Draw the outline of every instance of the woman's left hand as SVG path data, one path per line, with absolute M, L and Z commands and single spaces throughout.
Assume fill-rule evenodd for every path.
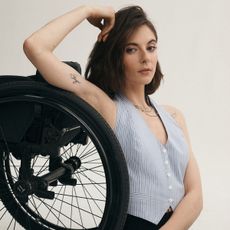
M 108 6 L 91 6 L 91 11 L 90 15 L 87 19 L 93 26 L 98 27 L 101 31 L 99 35 L 98 36 L 98 41 L 105 41 L 109 33 L 113 27 L 115 22 L 115 12 L 113 8 Z

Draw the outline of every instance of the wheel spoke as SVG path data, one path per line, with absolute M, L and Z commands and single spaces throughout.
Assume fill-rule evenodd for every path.
M 92 185 L 96 188 L 97 192 L 98 190 L 99 192 L 102 196 L 106 198 L 106 197 L 103 192 L 100 191 L 98 187 L 98 186 L 95 185 L 96 182 L 88 177 L 83 171 L 82 173 L 78 174 L 81 175 L 87 179 L 88 179 L 89 182 L 90 180 L 91 185 Z M 106 189 L 104 187 L 100 186 L 101 187 L 104 189 Z
M 62 195 L 62 200 L 60 206 L 58 217 L 57 221 L 57 225 L 58 225 L 61 213 L 62 213 L 63 204 L 64 202 L 63 203 L 64 199 L 64 195 Z M 64 186 L 64 193 L 65 195 L 66 187 L 66 186 Z M 60 194 L 61 193 L 57 194 L 60 195 Z M 71 206 L 72 208 L 72 205 Z
M 19 223 L 29 230 L 34 229 L 58 229 L 62 230 L 67 229 L 93 229 L 114 229 L 107 222 L 107 212 L 112 212 L 116 214 L 120 208 L 116 205 L 112 207 L 108 199 L 112 197 L 114 189 L 110 186 L 117 186 L 113 176 L 120 176 L 114 174 L 114 170 L 110 170 L 111 164 L 104 150 L 108 147 L 103 143 L 116 145 L 116 142 L 111 137 L 108 127 L 104 125 L 102 118 L 98 125 L 96 121 L 101 118 L 93 115 L 91 120 L 86 111 L 94 112 L 81 105 L 78 110 L 73 106 L 72 102 L 67 100 L 64 103 L 61 98 L 55 99 L 40 96 L 40 91 L 38 96 L 23 91 L 23 95 L 18 98 L 19 102 L 24 103 L 28 103 L 31 107 L 32 115 L 31 126 L 26 127 L 26 133 L 15 146 L 12 141 L 7 142 L 6 137 L 8 132 L 3 133 L 3 126 L 0 126 L 0 166 L 3 170 L 0 170 L 0 197 L 6 206 L 4 207 L 0 206 L 0 222 L 6 221 L 7 225 L 2 228 L 9 230 L 20 230 Z M 32 177 L 22 177 L 23 167 L 19 158 L 23 151 L 24 145 L 27 150 L 32 148 L 37 150 L 31 153 L 31 161 L 28 170 Z M 67 162 L 61 169 L 51 171 L 49 170 L 52 163 L 51 158 L 59 157 L 62 163 Z M 74 130 L 61 136 L 58 136 L 64 128 L 74 128 L 79 127 L 83 133 Z M 52 182 L 42 181 L 47 173 Z M 115 163 L 113 167 L 118 167 L 116 162 L 119 162 L 117 155 L 115 159 L 111 158 Z M 76 184 L 70 185 L 71 179 L 76 179 Z M 41 150 L 40 146 L 47 146 L 47 150 Z M 63 172 L 62 180 L 57 178 Z M 75 135 L 81 135 L 78 141 Z M 26 192 L 20 193 L 22 187 Z M 0 107 L 2 102 L 0 98 Z M 33 108 L 37 106 L 38 110 Z M 106 134 L 103 137 L 102 132 Z M 14 218 L 11 218 L 11 212 Z M 62 171 L 65 166 L 66 170 Z M 72 175 L 67 174 L 71 172 Z
M 48 165 L 49 159 L 47 158 L 43 164 L 44 165 L 40 166 L 40 168 L 38 172 L 34 172 L 37 173 L 34 175 L 39 176 L 42 172 L 47 171 L 48 171 L 49 166 Z
M 93 213 L 88 199 L 86 199 L 87 202 L 92 215 L 95 225 L 97 226 L 97 224 Z M 86 197 L 86 192 L 84 192 L 88 190 L 87 189 L 86 190 L 84 186 L 83 185 L 83 190 Z M 81 182 L 80 178 L 78 178 L 80 181 Z
M 99 201 L 99 198 L 98 200 L 92 197 L 91 194 L 85 186 L 84 185 L 82 186 L 84 189 L 84 191 L 86 191 L 90 197 L 89 199 L 88 197 L 85 193 L 85 198 L 87 201 L 88 202 L 90 200 L 92 200 L 101 212 L 102 214 L 103 212 L 96 202 L 97 201 Z M 80 180 L 80 181 L 82 185 L 82 182 L 80 178 L 80 177 L 77 178 Z
M 2 218 L 4 217 L 8 214 L 7 209 L 6 211 L 5 207 L 2 207 L 0 210 L 0 212 L 3 212 L 1 216 L 0 215 L 0 220 L 4 219 Z
M 99 154 L 98 153 L 95 147 L 92 147 L 89 151 L 84 154 L 78 157 L 81 157 L 81 159 L 85 159 L 89 157 L 91 157 L 95 154 Z
M 89 171 L 87 172 L 92 172 L 92 173 L 104 178 L 105 178 L 105 175 L 104 174 L 102 175 L 96 171 L 88 168 L 83 167 L 81 167 L 85 169 L 83 169 L 78 171 L 79 174 L 83 173 Z

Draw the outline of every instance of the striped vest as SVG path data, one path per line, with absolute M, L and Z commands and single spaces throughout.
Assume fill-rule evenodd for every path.
M 114 131 L 121 145 L 126 161 L 129 173 L 130 187 L 130 198 L 128 212 L 130 214 L 147 220 L 157 225 L 170 205 L 174 210 L 184 195 L 184 186 L 183 182 L 188 161 L 188 147 L 185 138 L 181 129 L 171 115 L 166 112 L 163 108 L 157 105 L 155 101 L 150 98 L 151 104 L 157 110 L 166 130 L 168 138 L 165 145 L 161 144 L 150 129 L 141 114 L 127 98 L 121 95 L 117 95 L 115 101 L 117 106 L 116 123 Z

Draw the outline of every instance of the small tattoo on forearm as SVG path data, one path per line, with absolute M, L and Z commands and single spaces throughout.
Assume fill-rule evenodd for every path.
M 71 72 L 70 76 L 73 81 L 73 85 L 74 84 L 80 83 L 78 84 L 82 83 L 78 80 L 76 75 L 72 73 Z
M 174 112 L 170 115 L 174 118 L 176 118 L 176 114 L 177 116 L 176 112 Z

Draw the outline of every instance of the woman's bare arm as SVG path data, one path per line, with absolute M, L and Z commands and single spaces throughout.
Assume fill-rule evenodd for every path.
M 162 230 L 187 230 L 193 223 L 199 215 L 202 209 L 203 204 L 201 180 L 197 163 L 193 153 L 185 121 L 182 113 L 178 110 L 172 107 L 167 107 L 166 109 L 174 118 L 182 129 L 184 133 L 188 143 L 189 147 L 189 162 L 187 167 L 185 176 L 184 181 L 185 191 L 185 195 L 175 210 L 172 216 L 166 224 L 159 229 Z
M 81 6 L 51 21 L 37 31 L 33 33 L 30 37 L 25 40 L 23 46 L 25 54 L 32 63 L 39 71 L 47 82 L 57 87 L 70 91 L 74 93 L 86 101 L 96 109 L 107 121 L 112 126 L 114 126 L 114 117 L 110 115 L 115 113 L 115 104 L 103 91 L 85 79 L 75 70 L 73 68 L 62 62 L 53 53 L 54 50 L 68 34 L 84 20 L 86 19 L 95 26 L 99 27 L 101 30 L 97 40 L 103 40 L 114 25 L 114 10 L 110 7 Z M 107 22 L 103 25 L 100 23 L 103 18 Z

